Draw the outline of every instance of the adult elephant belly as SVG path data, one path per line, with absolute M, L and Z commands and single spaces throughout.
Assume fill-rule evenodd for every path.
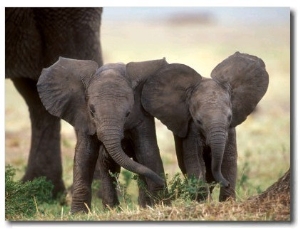
M 35 18 L 33 10 L 29 8 L 6 8 L 5 13 L 6 22 L 5 31 L 5 78 L 15 78 L 19 77 L 32 79 L 37 81 L 43 67 L 42 54 L 43 50 L 42 43 L 42 35 L 39 31 L 35 22 Z

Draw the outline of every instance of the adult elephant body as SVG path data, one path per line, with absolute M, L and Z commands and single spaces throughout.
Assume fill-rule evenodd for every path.
M 102 8 L 5 8 L 5 77 L 11 79 L 29 107 L 31 123 L 31 145 L 26 173 L 22 179 L 23 181 L 30 180 L 40 176 L 46 176 L 54 185 L 53 195 L 66 190 L 62 179 L 62 171 L 60 141 L 60 119 L 49 114 L 40 101 L 36 86 L 38 79 L 43 68 L 52 64 L 57 60 L 59 56 L 82 59 L 92 59 L 102 66 L 102 58 L 100 40 L 100 31 Z

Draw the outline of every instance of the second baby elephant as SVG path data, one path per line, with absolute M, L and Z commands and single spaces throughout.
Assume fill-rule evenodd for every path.
M 105 65 L 98 69 L 98 63 L 88 60 L 77 60 L 60 57 L 58 61 L 48 68 L 43 70 L 39 79 L 37 86 L 43 104 L 50 113 L 65 120 L 75 127 L 77 138 L 74 161 L 73 178 L 73 192 L 71 208 L 71 212 L 87 211 L 91 206 L 91 185 L 100 147 L 104 146 L 108 156 L 100 155 L 100 165 L 105 169 L 114 167 L 106 164 L 111 162 L 111 158 L 119 165 L 133 172 L 143 176 L 145 180 L 150 193 L 163 190 L 165 186 L 164 171 L 156 138 L 154 118 L 142 108 L 140 100 L 142 86 L 146 79 L 167 63 L 165 59 L 140 62 L 131 62 L 126 65 L 119 63 Z M 134 157 L 139 163 L 132 160 L 125 154 L 121 145 L 122 138 L 133 144 Z M 109 192 L 109 188 L 112 181 L 108 172 L 104 171 L 101 175 L 103 189 L 102 192 Z M 118 203 L 111 193 L 102 193 L 104 204 L 112 206 Z
M 177 157 L 181 171 L 189 177 L 194 176 L 209 183 L 216 181 L 221 184 L 219 200 L 224 201 L 230 197 L 235 198 L 235 188 L 237 172 L 236 126 L 242 123 L 253 110 L 264 95 L 268 87 L 269 78 L 263 61 L 255 56 L 236 52 L 216 66 L 211 73 L 211 79 L 203 77 L 186 65 L 180 64 L 170 64 L 156 72 L 154 76 L 148 79 L 143 88 L 142 97 L 142 103 L 145 110 L 165 124 L 174 134 Z M 200 200 L 207 197 L 208 192 L 198 196 Z

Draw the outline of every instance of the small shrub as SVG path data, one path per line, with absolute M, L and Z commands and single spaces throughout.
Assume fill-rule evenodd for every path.
M 169 198 L 173 200 L 178 199 L 183 199 L 186 201 L 200 200 L 204 200 L 207 196 L 209 191 L 208 189 L 208 185 L 204 182 L 194 177 L 188 178 L 184 177 L 183 179 L 179 173 L 177 173 L 168 183 L 168 194 Z
M 239 171 L 240 176 L 238 177 L 236 187 L 236 191 L 238 199 L 243 199 L 254 194 L 259 194 L 263 191 L 260 185 L 256 185 L 252 182 L 251 181 L 250 176 L 251 178 L 251 165 L 247 160 L 245 163 L 240 166 L 240 173 Z
M 151 195 L 152 194 L 146 191 L 150 198 L 152 198 L 159 202 L 162 201 L 168 203 L 168 201 L 173 201 L 178 199 L 182 199 L 186 201 L 187 202 L 196 200 L 198 201 L 205 200 L 209 192 L 209 188 L 207 184 L 200 180 L 194 177 L 189 178 L 183 177 L 182 177 L 180 173 L 178 173 L 170 180 L 168 180 L 168 174 L 166 174 L 167 185 L 166 189 L 159 194 L 158 193 L 159 197 L 155 197 Z M 146 184 L 141 180 L 136 178 L 138 183 L 139 187 L 146 190 Z
M 131 203 L 132 203 L 132 201 L 130 195 L 129 195 L 127 190 L 132 180 L 135 180 L 136 178 L 132 173 L 126 170 L 121 170 L 121 173 L 119 174 L 110 173 L 111 176 L 116 178 L 116 186 L 117 192 L 118 192 L 122 202 L 123 202 L 127 205 Z
M 38 211 L 38 203 L 44 202 L 49 203 L 53 202 L 52 197 L 52 191 L 53 187 L 52 183 L 48 181 L 43 177 L 38 178 L 31 181 L 24 182 L 18 181 L 13 181 L 13 177 L 15 176 L 15 169 L 9 165 L 5 169 L 5 216 L 6 220 L 10 220 L 13 216 L 18 215 L 22 215 L 26 217 L 32 216 L 34 214 Z

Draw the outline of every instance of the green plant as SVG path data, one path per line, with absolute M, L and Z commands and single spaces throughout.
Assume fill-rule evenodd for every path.
M 208 194 L 208 185 L 204 182 L 194 177 L 187 178 L 187 177 L 181 178 L 183 177 L 179 174 L 181 173 L 176 173 L 174 177 L 168 182 L 168 192 L 167 190 L 168 195 L 171 200 L 180 199 L 178 198 L 183 199 L 187 201 L 191 201 L 195 200 L 204 199 Z M 168 181 L 168 175 L 166 175 L 167 179 Z
M 121 170 L 121 173 L 119 174 L 110 173 L 111 176 L 116 178 L 116 183 L 115 185 L 118 192 L 120 196 L 121 200 L 124 204 L 128 205 L 133 202 L 132 201 L 130 195 L 128 194 L 128 190 L 127 190 L 131 182 L 131 181 L 136 179 L 135 176 L 132 175 L 132 173 L 126 170 Z
M 38 178 L 31 181 L 24 182 L 18 181 L 14 181 L 13 179 L 15 175 L 15 170 L 11 165 L 7 165 L 5 169 L 5 216 L 6 220 L 10 220 L 14 215 L 22 215 L 26 217 L 30 217 L 40 210 L 38 208 L 38 203 L 53 203 L 52 195 L 52 191 L 53 187 L 52 183 L 48 181 L 43 177 Z
M 207 196 L 209 191 L 208 186 L 206 183 L 194 177 L 189 178 L 185 177 L 181 177 L 183 176 L 179 173 L 176 173 L 172 179 L 170 181 L 168 178 L 168 174 L 166 174 L 167 187 L 159 195 L 159 197 L 155 197 L 150 194 L 152 193 L 147 192 L 145 183 L 142 180 L 138 179 L 138 184 L 139 188 L 145 189 L 150 198 L 156 199 L 157 203 L 158 202 L 162 200 L 163 202 L 168 200 L 173 201 L 173 200 L 182 199 L 188 202 L 190 201 L 199 200 L 204 200 Z
M 238 198 L 242 199 L 245 197 L 255 194 L 259 194 L 263 191 L 260 185 L 256 185 L 252 183 L 250 178 L 251 176 L 251 163 L 247 161 L 243 164 L 242 165 L 240 175 L 237 180 L 236 188 L 237 196 Z

